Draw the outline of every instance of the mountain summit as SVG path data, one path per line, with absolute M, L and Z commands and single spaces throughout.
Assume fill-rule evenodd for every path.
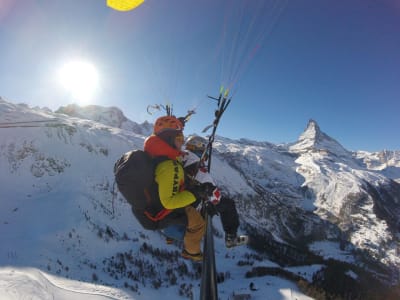
M 315 120 L 310 119 L 306 128 L 303 133 L 299 137 L 297 142 L 290 146 L 291 151 L 300 153 L 301 152 L 313 150 L 316 151 L 323 151 L 333 153 L 337 155 L 348 155 L 350 154 L 341 144 L 331 137 L 323 132 L 321 130 L 319 126 Z
M 310 119 L 305 130 L 300 136 L 298 140 L 307 140 L 305 139 L 317 141 L 321 140 L 325 137 L 327 137 L 321 130 L 319 126 L 315 120 L 311 119 Z

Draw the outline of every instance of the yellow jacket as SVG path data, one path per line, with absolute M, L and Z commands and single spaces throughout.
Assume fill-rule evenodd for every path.
M 160 201 L 163 207 L 167 209 L 173 209 L 182 208 L 191 204 L 196 200 L 195 196 L 190 192 L 184 189 L 184 171 L 182 165 L 178 160 L 181 153 L 177 150 L 168 145 L 168 144 L 156 135 L 152 135 L 146 139 L 143 149 L 153 157 L 158 158 L 164 158 L 166 159 L 157 164 L 155 171 L 155 181 L 158 185 L 158 193 Z
M 169 159 L 160 163 L 156 166 L 155 173 L 155 180 L 158 185 L 158 190 L 160 201 L 163 206 L 168 209 L 172 209 L 181 208 L 191 204 L 196 200 L 195 196 L 190 192 L 182 189 L 184 182 L 184 171 L 182 165 L 178 161 Z

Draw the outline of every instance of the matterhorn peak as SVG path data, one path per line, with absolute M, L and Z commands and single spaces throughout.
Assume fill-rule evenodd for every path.
M 323 132 L 321 130 L 319 126 L 315 120 L 310 119 L 305 130 L 303 132 L 299 137 L 298 141 L 290 147 L 290 151 L 295 152 L 303 152 L 311 150 L 327 152 L 332 153 L 338 155 L 344 155 L 348 154 L 348 151 L 342 147 L 340 143 Z
M 308 123 L 307 127 L 303 133 L 300 136 L 298 140 L 301 141 L 301 140 L 310 139 L 316 141 L 317 141 L 323 137 L 323 133 L 321 131 L 319 126 L 315 120 L 311 119 L 310 119 Z

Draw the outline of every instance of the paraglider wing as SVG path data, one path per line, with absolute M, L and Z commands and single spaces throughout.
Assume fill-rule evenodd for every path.
M 116 10 L 123 11 L 128 11 L 134 9 L 140 5 L 145 1 L 143 0 L 107 0 L 107 6 L 108 6 Z

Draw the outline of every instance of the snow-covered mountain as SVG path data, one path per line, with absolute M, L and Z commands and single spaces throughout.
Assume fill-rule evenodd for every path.
M 319 127 L 314 121 L 310 121 L 306 130 L 300 137 L 299 141 L 290 147 L 289 151 L 300 155 L 295 161 L 298 165 L 296 172 L 305 178 L 302 187 L 312 194 L 315 211 L 323 220 L 327 220 L 339 227 L 340 231 L 353 245 L 362 249 L 367 249 L 375 257 L 380 259 L 384 262 L 392 262 L 395 266 L 399 266 L 400 258 L 397 252 L 398 242 L 396 235 L 400 228 L 400 186 L 390 178 L 385 177 L 382 173 L 367 169 L 355 159 L 353 154 L 344 149 L 340 144 L 320 131 Z M 378 253 L 385 250 L 384 256 Z
M 135 133 L 143 135 L 150 135 L 152 131 L 152 124 L 146 122 L 139 124 L 130 120 L 125 116 L 121 110 L 115 107 L 104 107 L 96 105 L 90 105 L 82 107 L 75 104 L 71 104 L 66 106 L 62 106 L 55 112 L 58 113 L 65 114 L 69 116 L 78 118 L 91 120 L 113 127 L 135 132 Z
M 246 144 L 224 154 L 225 158 L 239 169 L 250 184 L 272 206 L 275 200 L 285 215 L 294 210 L 310 220 L 299 223 L 298 217 L 294 217 L 298 227 L 279 225 L 281 231 L 285 231 L 285 236 L 296 239 L 307 237 L 315 238 L 324 233 L 320 238 L 326 239 L 335 237 L 339 240 L 344 237 L 354 246 L 360 249 L 364 249 L 383 262 L 389 262 L 395 266 L 399 266 L 400 260 L 398 253 L 398 240 L 400 208 L 400 186 L 392 179 L 384 176 L 385 170 L 378 171 L 369 169 L 352 153 L 344 149 L 339 143 L 322 132 L 315 121 L 311 120 L 297 142 L 285 148 L 262 144 Z M 275 221 L 276 209 L 271 209 L 265 220 L 271 227 L 275 226 L 288 218 L 284 216 Z M 233 149 L 233 145 L 223 141 L 224 146 L 220 145 L 216 147 L 225 152 L 228 148 Z M 331 226 L 335 226 L 335 232 L 330 232 L 325 229 L 325 220 Z M 257 221 L 263 220 L 259 215 Z
M 365 151 L 358 151 L 354 154 L 355 158 L 359 159 L 364 165 L 367 169 L 376 171 L 380 171 L 383 175 L 396 181 L 400 184 L 400 151 L 382 150 L 384 151 L 370 153 Z
M 47 281 L 56 276 L 104 286 L 115 287 L 106 294 L 117 299 L 169 299 L 186 298 L 198 292 L 199 275 L 197 266 L 179 258 L 180 245 L 166 246 L 161 233 L 143 230 L 130 212 L 129 205 L 114 191 L 112 169 L 115 161 L 125 152 L 134 148 L 142 148 L 144 139 L 151 130 L 151 123 L 138 124 L 127 119 L 119 109 L 93 106 L 83 108 L 73 105 L 60 108 L 57 112 L 10 103 L 0 99 L 0 179 L 2 191 L 0 217 L 0 267 L 35 268 L 46 274 Z M 288 279 L 296 281 L 305 291 L 314 286 L 335 294 L 328 282 L 330 271 L 339 269 L 343 288 L 355 295 L 357 288 L 362 287 L 371 294 L 365 282 L 373 280 L 375 290 L 382 291 L 376 285 L 383 284 L 383 289 L 390 290 L 390 284 L 398 284 L 400 261 L 399 252 L 400 222 L 400 171 L 399 151 L 385 151 L 378 153 L 348 151 L 338 142 L 321 131 L 317 123 L 311 120 L 297 142 L 282 145 L 246 140 L 232 140 L 222 137 L 216 137 L 213 163 L 211 172 L 224 192 L 234 197 L 240 213 L 241 229 L 252 237 L 250 246 L 227 251 L 223 245 L 223 232 L 219 221 L 214 220 L 217 234 L 215 238 L 217 270 L 224 279 L 218 286 L 222 299 L 228 298 L 232 292 L 251 294 L 252 299 L 265 299 L 266 294 L 285 299 L 285 288 L 299 299 L 306 299 Z M 0 288 L 5 286 L 12 295 L 12 285 L 0 275 Z M 286 280 L 275 277 L 258 277 L 264 274 L 285 276 Z M 256 291 L 248 290 L 251 282 L 258 286 Z
M 330 240 L 335 241 L 344 246 L 343 242 L 349 242 L 346 247 L 364 250 L 375 259 L 396 269 L 400 266 L 399 248 L 400 210 L 400 185 L 395 182 L 399 169 L 391 156 L 392 162 L 393 178 L 387 177 L 387 170 L 382 168 L 377 171 L 364 163 L 376 155 L 369 156 L 365 153 L 362 161 L 360 155 L 346 150 L 336 141 L 321 131 L 316 122 L 312 120 L 296 142 L 287 146 L 277 146 L 266 143 L 252 143 L 248 141 L 241 142 L 218 139 L 216 147 L 227 162 L 237 170 L 240 170 L 242 176 L 259 195 L 255 201 L 244 203 L 243 212 L 250 212 L 246 219 L 254 219 L 254 227 L 261 223 L 276 239 L 290 244 L 303 243 L 305 239 L 313 241 L 307 246 L 315 252 L 322 252 L 317 249 L 320 241 Z

